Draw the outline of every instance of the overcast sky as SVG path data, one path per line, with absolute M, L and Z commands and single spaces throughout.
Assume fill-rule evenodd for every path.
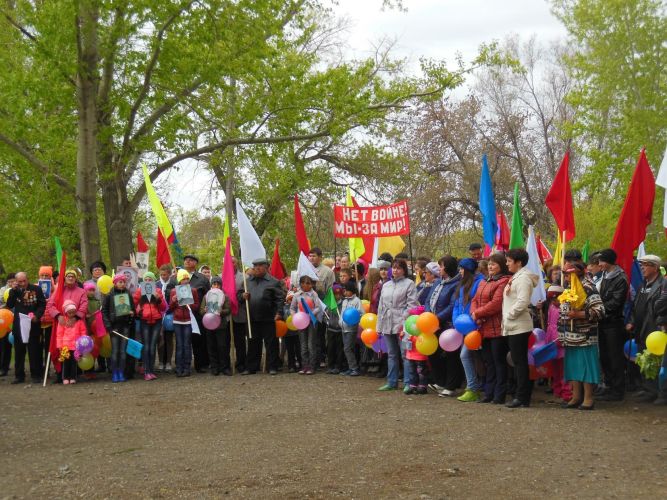
M 453 70 L 456 54 L 460 53 L 465 61 L 471 61 L 476 55 L 480 44 L 494 40 L 501 40 L 508 34 L 515 33 L 526 39 L 536 33 L 540 41 L 546 42 L 565 36 L 565 30 L 558 20 L 551 14 L 548 1 L 541 0 L 403 0 L 407 11 L 389 10 L 381 11 L 382 0 L 339 0 L 335 12 L 349 19 L 350 25 L 347 37 L 349 49 L 356 56 L 368 56 L 373 46 L 382 38 L 396 39 L 394 53 L 396 57 L 408 58 L 412 68 L 417 68 L 419 58 L 423 56 L 435 59 L 444 59 Z M 189 164 L 178 171 L 157 180 L 156 186 L 166 182 L 173 185 L 177 178 L 180 189 L 170 189 L 169 204 L 189 209 L 211 204 L 211 200 L 207 196 L 208 189 L 203 186 L 203 173 Z

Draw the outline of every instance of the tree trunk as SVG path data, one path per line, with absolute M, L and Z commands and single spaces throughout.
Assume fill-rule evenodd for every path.
M 128 256 L 133 251 L 132 228 L 132 222 L 133 214 L 130 214 L 126 185 L 123 180 L 113 177 L 113 172 L 105 171 L 105 175 L 101 176 L 102 197 L 104 206 L 105 218 L 105 224 L 108 241 L 108 246 L 110 254 L 110 263 L 113 268 L 120 265 L 123 259 Z
M 94 261 L 100 259 L 100 237 L 98 223 L 96 202 L 97 142 L 98 131 L 97 126 L 97 105 L 96 101 L 98 80 L 97 71 L 98 56 L 97 31 L 98 12 L 94 1 L 80 1 L 77 20 L 78 52 L 77 88 L 78 108 L 78 136 L 76 192 L 76 204 L 79 215 L 79 227 L 81 242 L 81 256 L 85 270 Z

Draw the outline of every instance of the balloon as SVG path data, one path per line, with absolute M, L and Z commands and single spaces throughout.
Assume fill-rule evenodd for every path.
M 477 350 L 481 348 L 482 342 L 482 335 L 477 329 L 468 333 L 464 338 L 464 343 L 469 350 Z
M 527 355 L 528 361 L 528 365 L 531 366 L 535 366 L 535 362 L 533 354 L 530 352 L 529 351 Z
M 7 301 L 9 296 L 10 288 L 6 288 L 3 295 L 3 299 L 6 304 Z
M 4 337 L 11 329 L 13 324 L 14 315 L 10 310 L 6 309 L 0 309 L 0 338 Z
M 97 358 L 99 355 L 99 350 L 100 350 L 99 346 L 95 345 L 92 350 L 91 353 L 91 355 L 94 357 L 92 358 Z
M 625 342 L 624 347 L 624 351 L 625 357 L 632 361 L 635 360 L 638 353 L 638 347 L 636 341 L 633 339 Z
M 209 330 L 215 330 L 219 327 L 221 323 L 221 319 L 222 319 L 220 315 L 215 313 L 208 312 L 203 315 L 202 322 L 204 327 Z
M 664 354 L 667 346 L 667 333 L 660 331 L 654 331 L 648 335 L 645 342 L 647 350 L 652 354 L 660 356 Z
M 174 331 L 173 314 L 169 313 L 164 316 L 162 326 L 163 326 L 163 330 L 168 331 Z
M 308 327 L 310 323 L 310 317 L 307 313 L 303 312 L 298 312 L 292 316 L 292 321 L 297 330 L 302 330 Z
M 306 296 L 305 301 L 310 310 L 312 311 L 314 307 L 314 303 L 312 299 Z M 305 312 L 303 305 L 299 299 L 298 306 L 299 311 L 304 312 Z
M 442 349 L 447 352 L 451 352 L 455 351 L 460 348 L 461 344 L 463 343 L 464 337 L 458 332 L 454 329 L 448 329 L 441 333 L 439 339 L 439 344 Z
M 536 342 L 537 338 L 535 334 L 533 333 L 532 332 L 529 336 L 528 341 L 528 348 L 529 350 L 532 349 Z
M 423 355 L 428 356 L 436 352 L 438 345 L 438 340 L 436 336 L 431 333 L 423 333 L 416 339 L 416 347 L 417 351 Z
M 537 345 L 538 344 L 544 344 L 546 340 L 546 333 L 543 329 L 539 328 L 535 328 L 533 331 L 533 335 L 535 336 Z
M 86 335 L 85 335 L 78 338 L 75 343 L 76 349 L 80 354 L 86 354 L 92 351 L 94 346 L 94 342 L 92 338 Z
M 367 300 L 362 300 L 362 307 L 365 313 L 369 313 L 370 311 L 370 302 Z
M 295 331 L 299 329 L 295 327 L 293 323 L 293 316 L 291 315 L 289 315 L 286 321 L 287 328 L 291 331 Z
M 79 358 L 78 363 L 79 368 L 84 371 L 89 370 L 94 367 L 94 359 L 92 355 L 93 354 L 88 353 L 83 355 Z
M 15 344 L 14 343 L 14 336 L 12 332 L 10 332 L 8 336 L 8 340 L 11 345 Z
M 104 275 L 99 278 L 97 282 L 97 286 L 99 290 L 102 294 L 108 294 L 113 287 L 113 282 L 111 277 L 107 275 Z
M 378 340 L 372 345 L 372 349 L 377 353 L 386 352 L 388 352 L 386 345 L 386 342 L 384 336 L 379 336 Z
M 513 360 L 511 356 L 511 352 L 508 352 L 506 358 L 506 360 L 508 364 L 510 367 L 514 367 L 514 365 Z
M 460 314 L 454 321 L 454 326 L 457 331 L 464 335 L 465 335 L 477 329 L 477 325 L 473 319 L 467 314 Z
M 288 326 L 286 322 L 282 320 L 276 320 L 275 325 L 276 323 L 276 337 L 284 337 L 286 334 L 288 330 Z
M 361 315 L 357 309 L 349 308 L 344 311 L 344 312 L 342 317 L 343 321 L 349 325 L 354 326 L 359 324 L 361 317 Z
M 418 315 L 411 315 L 405 320 L 404 327 L 404 331 L 411 335 L 416 336 L 420 335 L 420 332 L 417 326 L 417 321 Z
M 361 334 L 361 339 L 366 346 L 371 346 L 378 340 L 379 336 L 375 330 L 371 328 L 365 328 Z
M 100 348 L 100 355 L 105 358 L 111 357 L 112 349 L 110 335 L 108 334 L 103 337 L 102 336 L 102 340 Z
M 360 320 L 360 324 L 363 329 L 375 329 L 377 325 L 377 315 L 373 313 L 367 313 L 362 316 Z
M 416 321 L 416 325 L 419 331 L 426 334 L 432 334 L 436 332 L 439 327 L 439 321 L 436 315 L 431 312 L 422 312 L 418 317 Z

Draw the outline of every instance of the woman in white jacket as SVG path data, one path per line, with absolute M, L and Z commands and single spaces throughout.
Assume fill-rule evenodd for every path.
M 507 337 L 515 373 L 517 387 L 513 401 L 507 404 L 508 408 L 529 407 L 532 391 L 532 383 L 529 377 L 528 352 L 528 342 L 533 329 L 533 321 L 530 313 L 531 297 L 534 287 L 538 285 L 539 278 L 524 267 L 528 261 L 528 253 L 522 249 L 512 249 L 506 253 L 508 269 L 513 275 L 504 290 L 502 310 L 502 334 Z
M 392 279 L 385 283 L 382 288 L 378 308 L 377 331 L 384 335 L 388 351 L 388 371 L 386 384 L 379 388 L 380 391 L 390 391 L 398 388 L 398 379 L 401 356 L 400 341 L 398 335 L 402 328 L 404 322 L 409 315 L 408 311 L 419 305 L 418 296 L 414 282 L 407 277 L 407 262 L 403 259 L 397 259 L 392 266 Z

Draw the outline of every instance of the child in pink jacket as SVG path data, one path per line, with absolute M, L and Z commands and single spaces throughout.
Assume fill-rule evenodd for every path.
M 547 292 L 548 315 L 546 335 L 546 343 L 556 341 L 558 345 L 558 353 L 556 359 L 552 360 L 552 378 L 551 382 L 554 396 L 560 398 L 565 401 L 570 401 L 572 395 L 570 384 L 564 380 L 564 348 L 557 342 L 558 334 L 557 328 L 560 311 L 560 307 L 557 298 L 563 292 L 563 288 L 557 285 L 551 285 Z
M 61 351 L 62 367 L 62 377 L 64 385 L 75 384 L 76 382 L 77 363 L 74 354 L 77 339 L 87 334 L 86 323 L 77 316 L 77 306 L 72 300 L 66 300 L 63 304 L 63 309 L 64 321 L 58 323 L 56 334 L 56 346 Z

